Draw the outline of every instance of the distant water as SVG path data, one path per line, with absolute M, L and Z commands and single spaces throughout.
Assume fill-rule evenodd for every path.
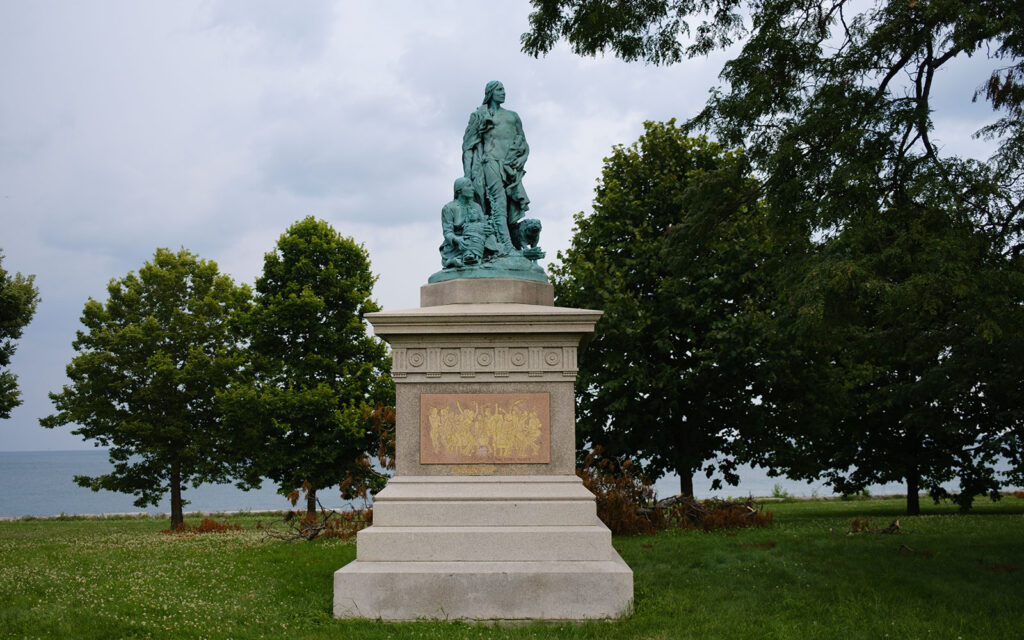
M 112 468 L 106 451 L 98 449 L 83 451 L 0 452 L 0 517 L 122 513 L 143 512 L 154 514 L 170 512 L 169 496 L 155 507 L 140 508 L 133 505 L 134 496 L 106 491 L 95 492 L 74 484 L 73 475 L 97 476 L 109 472 Z M 268 481 L 261 490 L 242 491 L 229 484 L 205 484 L 196 489 L 189 487 L 182 495 L 191 503 L 185 506 L 186 511 L 256 511 L 289 509 L 290 505 Z M 772 495 L 775 485 L 791 496 L 830 496 L 834 493 L 823 484 L 798 482 L 782 478 L 770 478 L 763 470 L 744 467 L 739 472 L 740 482 L 737 487 L 726 486 L 719 491 L 711 491 L 711 482 L 702 476 L 694 479 L 694 491 L 698 497 L 762 497 Z M 679 482 L 676 476 L 666 476 L 654 485 L 659 498 L 679 493 Z M 872 495 L 905 494 L 905 486 L 898 483 L 869 486 Z M 345 508 L 349 506 L 334 490 L 323 491 L 320 500 L 327 508 Z M 946 484 L 947 490 L 957 490 L 957 484 Z
M 823 483 L 816 483 L 796 481 L 781 477 L 770 478 L 764 469 L 741 466 L 737 471 L 739 478 L 738 486 L 725 485 L 719 490 L 711 490 L 711 482 L 701 474 L 694 478 L 694 493 L 698 498 L 719 497 L 723 498 L 727 497 L 742 498 L 750 496 L 757 497 L 771 497 L 777 484 L 782 492 L 794 497 L 832 497 L 837 495 L 832 489 Z M 679 478 L 673 474 L 662 478 L 655 483 L 654 487 L 659 499 L 680 493 Z M 875 496 L 901 494 L 906 494 L 906 485 L 902 483 L 887 483 L 867 486 L 868 493 Z M 959 491 L 959 479 L 941 485 L 949 492 Z M 997 470 L 1003 471 L 1008 469 L 1006 464 L 996 466 Z M 1020 489 L 1020 487 L 1003 487 L 1003 491 Z
M 743 466 L 738 469 L 739 483 L 736 487 L 723 483 L 722 489 L 712 490 L 710 481 L 700 473 L 694 479 L 694 493 L 698 498 L 721 497 L 743 498 L 748 496 L 759 497 L 772 496 L 776 486 L 783 492 L 794 497 L 828 497 L 836 495 L 832 489 L 823 483 L 816 483 L 796 481 L 783 477 L 770 478 L 765 470 Z M 662 478 L 655 483 L 654 487 L 659 499 L 680 493 L 679 477 L 673 474 Z M 873 485 L 867 488 L 872 495 L 904 494 L 906 490 L 905 485 L 898 483 L 890 483 L 882 485 Z M 952 490 L 956 488 L 954 484 L 947 484 L 947 490 Z
M 169 513 L 170 501 L 167 495 L 156 507 L 138 508 L 133 503 L 135 496 L 102 490 L 97 492 L 75 485 L 74 475 L 96 476 L 111 472 L 112 466 L 104 449 L 81 451 L 0 452 L 0 517 L 122 513 L 143 512 L 152 514 Z M 189 486 L 183 493 L 183 498 L 190 501 L 185 511 L 244 511 L 283 510 L 291 508 L 290 503 L 277 493 L 271 482 L 265 482 L 262 489 L 245 492 L 229 484 L 204 484 L 195 490 Z M 327 508 L 342 508 L 348 505 L 336 492 L 328 490 L 319 498 Z

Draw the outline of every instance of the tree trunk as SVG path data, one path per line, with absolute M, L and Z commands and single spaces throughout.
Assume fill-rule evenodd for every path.
M 919 495 L 920 489 L 920 477 L 917 467 L 912 467 L 907 473 L 907 515 L 920 515 L 920 499 Z
M 311 517 L 315 517 L 317 512 L 316 490 L 311 488 L 306 495 L 306 502 L 307 516 Z
M 174 462 L 172 465 L 170 481 L 171 499 L 171 529 L 176 530 L 183 526 L 183 509 L 181 491 L 181 480 L 180 463 Z
M 682 420 L 677 422 L 673 437 L 674 456 L 675 470 L 680 479 L 680 491 L 681 495 L 693 497 L 693 477 L 696 470 L 700 465 L 700 460 L 694 461 L 689 454 L 694 450 L 693 439 L 692 423 Z
M 677 471 L 680 479 L 680 493 L 685 496 L 694 496 L 693 487 L 693 473 L 685 471 Z

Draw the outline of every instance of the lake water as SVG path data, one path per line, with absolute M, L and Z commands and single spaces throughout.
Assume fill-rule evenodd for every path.
M 157 506 L 143 509 L 134 506 L 132 495 L 105 491 L 94 492 L 74 484 L 73 475 L 97 476 L 109 472 L 112 467 L 104 449 L 81 451 L 0 452 L 0 517 L 147 512 L 151 514 L 167 513 L 170 509 L 168 497 Z M 289 509 L 290 505 L 268 482 L 261 490 L 242 491 L 229 484 L 216 485 L 204 484 L 197 489 L 189 488 L 184 492 L 184 498 L 191 501 L 185 511 L 253 511 Z M 699 498 L 715 496 L 723 497 L 770 496 L 775 485 L 792 496 L 829 496 L 834 494 L 823 484 L 797 482 L 783 478 L 769 478 L 763 470 L 747 468 L 740 469 L 740 485 L 712 492 L 709 481 L 702 477 L 695 478 L 694 489 Z M 655 488 L 659 497 L 674 495 L 679 491 L 678 477 L 669 476 L 657 481 Z M 320 499 L 327 508 L 347 508 L 349 503 L 342 500 L 335 490 L 322 492 Z M 898 494 L 906 492 L 902 484 L 887 484 L 868 487 L 873 495 Z M 953 490 L 957 486 L 951 483 L 946 489 Z
M 97 476 L 110 472 L 113 468 L 104 449 L 81 451 L 11 452 L 0 452 L 0 517 L 25 516 L 51 516 L 55 515 L 131 513 L 142 512 L 153 514 L 168 513 L 171 509 L 168 495 L 156 507 L 138 508 L 133 503 L 135 496 L 102 490 L 97 492 L 76 485 L 73 479 L 75 475 Z M 204 484 L 196 489 L 189 487 L 183 493 L 183 498 L 190 501 L 185 511 L 246 511 L 283 510 L 291 508 L 290 503 L 276 491 L 272 483 L 266 482 L 260 490 L 242 491 L 230 484 Z M 325 491 L 320 500 L 327 508 L 341 508 L 349 505 L 335 492 Z
M 776 486 L 788 495 L 796 497 L 827 497 L 836 495 L 829 486 L 822 483 L 796 481 L 783 477 L 769 477 L 765 470 L 743 466 L 738 469 L 739 483 L 736 487 L 723 484 L 720 490 L 712 490 L 710 481 L 700 473 L 694 479 L 694 493 L 698 498 L 719 497 L 745 498 L 749 496 L 758 497 L 772 496 Z M 671 475 L 662 478 L 655 483 L 654 487 L 659 499 L 680 493 L 679 476 Z M 868 486 L 869 492 L 874 495 L 906 494 L 905 484 L 897 483 Z M 949 490 L 956 488 L 952 483 L 945 487 Z

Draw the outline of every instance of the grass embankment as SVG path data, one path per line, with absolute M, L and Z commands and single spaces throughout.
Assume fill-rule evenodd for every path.
M 255 524 L 267 514 L 224 517 L 242 530 L 186 536 L 164 534 L 168 520 L 143 518 L 24 520 L 0 523 L 0 637 L 57 638 L 750 638 L 808 639 L 1021 638 L 1024 631 L 1024 500 L 1008 497 L 998 503 L 979 501 L 971 515 L 957 515 L 952 507 L 924 505 L 925 516 L 903 517 L 903 500 L 809 501 L 770 504 L 775 516 L 772 528 L 726 532 L 667 531 L 653 537 L 615 538 L 615 545 L 635 573 L 635 614 L 619 622 L 494 628 L 453 623 L 386 624 L 370 621 L 336 621 L 331 617 L 333 571 L 355 558 L 354 544 L 333 540 L 291 543 L 265 540 Z M 903 534 L 846 534 L 854 517 L 869 518 L 877 530 L 899 517 Z

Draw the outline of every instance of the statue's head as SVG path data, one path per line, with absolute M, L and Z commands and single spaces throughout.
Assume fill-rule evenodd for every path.
M 454 185 L 454 199 L 458 199 L 463 190 L 468 190 L 468 197 L 473 197 L 474 189 L 472 181 L 466 177 L 460 177 L 455 180 Z
M 504 102 L 505 96 L 505 91 L 503 85 L 500 81 L 489 81 L 485 88 L 485 96 L 482 104 L 487 105 L 493 100 L 497 101 L 499 104 Z

